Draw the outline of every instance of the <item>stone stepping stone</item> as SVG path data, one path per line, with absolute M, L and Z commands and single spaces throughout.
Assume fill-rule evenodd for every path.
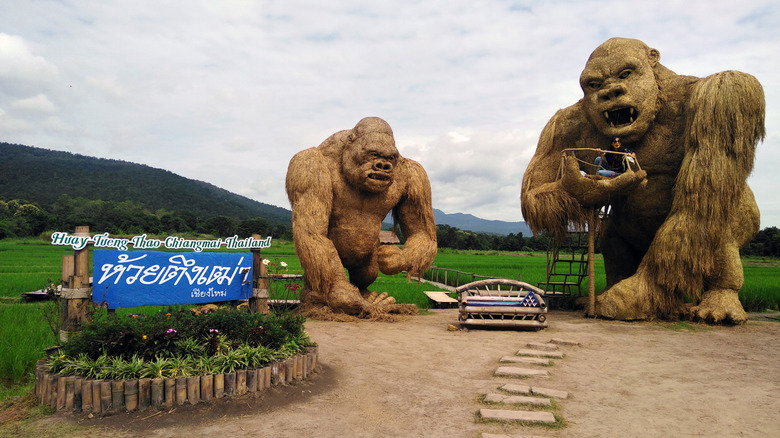
M 527 404 L 539 406 L 551 406 L 551 401 L 547 398 L 523 396 L 513 396 L 494 393 L 490 393 L 485 396 L 484 401 L 488 403 L 518 404 Z
M 530 342 L 532 343 L 527 343 L 527 347 L 532 349 L 550 351 L 557 351 L 559 348 L 557 344 L 551 343 L 546 343 Z
M 559 390 L 537 387 L 532 387 L 528 385 L 508 383 L 498 388 L 512 394 L 537 395 L 551 398 L 562 399 L 567 399 L 570 394 L 566 391 Z
M 515 394 L 522 394 L 531 395 L 531 389 L 530 385 L 509 383 L 500 387 L 499 389 Z
M 563 391 L 559 390 L 543 388 L 535 387 L 531 387 L 531 393 L 535 395 L 539 395 L 552 398 L 561 399 L 567 399 L 569 395 L 568 391 Z
M 549 342 L 549 343 L 567 346 L 582 346 L 579 342 L 560 339 L 558 338 L 552 338 Z
M 528 357 L 516 356 L 505 356 L 500 359 L 500 362 L 520 363 L 547 366 L 551 365 L 551 360 L 547 358 Z
M 518 421 L 540 423 L 550 424 L 556 421 L 554 416 L 551 412 L 543 411 L 504 410 L 490 409 L 482 408 L 484 409 L 480 409 L 480 416 L 484 419 L 507 421 Z
M 545 370 L 535 369 L 531 369 L 515 367 L 510 367 L 498 367 L 494 374 L 495 376 L 514 377 L 549 377 L 549 373 Z
M 563 358 L 564 353 L 559 351 L 548 351 L 532 349 L 519 349 L 514 355 L 521 356 L 538 357 L 559 358 Z

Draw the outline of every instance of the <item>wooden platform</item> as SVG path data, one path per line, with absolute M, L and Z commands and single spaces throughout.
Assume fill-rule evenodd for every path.
M 449 296 L 447 292 L 433 291 L 424 291 L 426 295 L 432 303 L 434 308 L 454 308 L 458 306 L 458 300 L 455 299 Z

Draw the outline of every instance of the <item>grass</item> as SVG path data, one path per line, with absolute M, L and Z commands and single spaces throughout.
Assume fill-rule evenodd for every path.
M 43 356 L 43 349 L 56 344 L 57 340 L 53 332 L 44 318 L 43 313 L 46 308 L 52 306 L 52 303 L 14 303 L 0 305 L 0 349 L 3 353 L 0 359 L 0 393 L 5 392 L 8 382 L 19 382 L 23 384 L 31 378 L 35 362 Z
M 743 269 L 745 279 L 743 287 L 740 292 L 740 300 L 747 311 L 753 311 L 780 310 L 780 266 L 776 264 L 776 260 L 774 264 L 756 264 L 749 260 L 744 264 Z
M 41 289 L 45 286 L 48 280 L 55 282 L 60 281 L 63 255 L 73 254 L 73 250 L 68 247 L 55 246 L 39 239 L 5 239 L 0 241 L 0 272 L 2 276 L 0 280 L 0 297 L 20 297 L 21 293 Z

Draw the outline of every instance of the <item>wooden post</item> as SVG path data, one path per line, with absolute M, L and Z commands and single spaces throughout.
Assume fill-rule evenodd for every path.
M 108 413 L 112 408 L 112 382 L 107 380 L 100 381 L 100 408 L 99 412 Z M 93 410 L 95 402 L 94 393 L 93 393 Z
M 74 257 L 75 259 L 73 283 L 71 288 L 76 289 L 89 286 L 89 244 L 82 249 L 75 251 Z M 89 226 L 76 226 L 74 235 L 80 237 L 89 237 Z
M 213 385 L 213 375 L 209 374 L 204 375 L 200 376 L 200 386 L 201 384 L 200 393 L 200 397 L 202 401 L 207 402 L 211 401 L 213 397 L 214 392 Z
M 224 373 L 224 390 L 223 394 L 228 397 L 233 396 L 236 391 L 236 372 L 230 372 L 228 373 Z
M 70 283 L 75 273 L 75 256 L 71 254 L 62 256 L 62 268 L 61 283 L 65 288 L 66 284 L 69 289 L 70 287 Z
M 220 373 L 213 376 L 213 384 L 214 398 L 222 398 L 224 395 L 224 374 Z
M 589 287 L 588 291 L 589 299 L 589 314 L 594 318 L 596 317 L 595 308 L 595 244 L 596 222 L 597 211 L 595 207 L 591 209 L 588 218 L 588 273 Z
M 63 287 L 60 297 L 60 340 L 65 343 L 70 333 L 79 332 L 82 324 L 87 320 L 87 312 L 91 299 L 91 291 L 89 281 L 89 244 L 82 249 L 76 250 L 73 256 L 62 256 L 62 273 Z M 89 237 L 89 226 L 76 226 L 74 236 Z
M 186 377 L 187 393 L 187 398 L 190 404 L 194 405 L 200 402 L 200 376 L 193 376 L 189 377 Z
M 92 413 L 101 413 L 101 409 L 102 399 L 101 395 L 102 387 L 102 381 L 96 380 L 92 382 Z
M 139 406 L 139 383 L 137 379 L 130 380 L 124 380 L 124 401 L 127 411 L 132 411 L 136 410 Z
M 177 377 L 175 383 L 175 387 L 176 397 L 175 395 L 177 405 L 182 405 L 186 402 L 188 393 L 187 392 L 187 377 Z
M 167 408 L 171 408 L 174 404 L 176 396 L 176 378 L 170 377 L 165 378 L 164 385 L 164 393 L 165 391 L 164 400 L 164 406 Z
M 111 392 L 111 407 L 114 411 L 118 411 L 125 407 L 124 390 L 124 380 L 115 380 L 110 382 Z
M 164 403 L 165 397 L 164 386 L 165 378 L 152 378 L 150 384 L 150 403 L 151 407 L 156 409 L 161 407 Z
M 85 378 L 82 382 L 82 411 L 93 411 L 93 396 L 92 381 Z
M 270 314 L 268 302 L 269 297 L 268 288 L 267 268 L 262 262 L 262 260 L 259 247 L 251 250 L 253 257 L 253 292 L 252 296 L 249 300 L 249 307 L 250 311 L 265 314 Z M 256 234 L 252 234 L 254 239 L 260 240 L 261 236 Z
M 151 404 L 151 378 L 142 378 L 138 380 L 138 407 L 142 410 L 148 408 Z

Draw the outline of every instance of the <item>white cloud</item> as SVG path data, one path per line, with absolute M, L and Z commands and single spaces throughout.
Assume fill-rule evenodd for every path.
M 17 35 L 11 35 L 4 33 L 0 33 L 0 74 L 0 78 L 7 80 L 29 81 L 44 78 L 52 78 L 57 75 L 57 68 L 42 57 L 32 53 L 29 46 L 23 38 Z
M 54 113 L 56 109 L 54 104 L 48 99 L 48 97 L 42 94 L 39 94 L 35 96 L 17 100 L 12 103 L 11 107 L 17 110 L 30 113 Z

